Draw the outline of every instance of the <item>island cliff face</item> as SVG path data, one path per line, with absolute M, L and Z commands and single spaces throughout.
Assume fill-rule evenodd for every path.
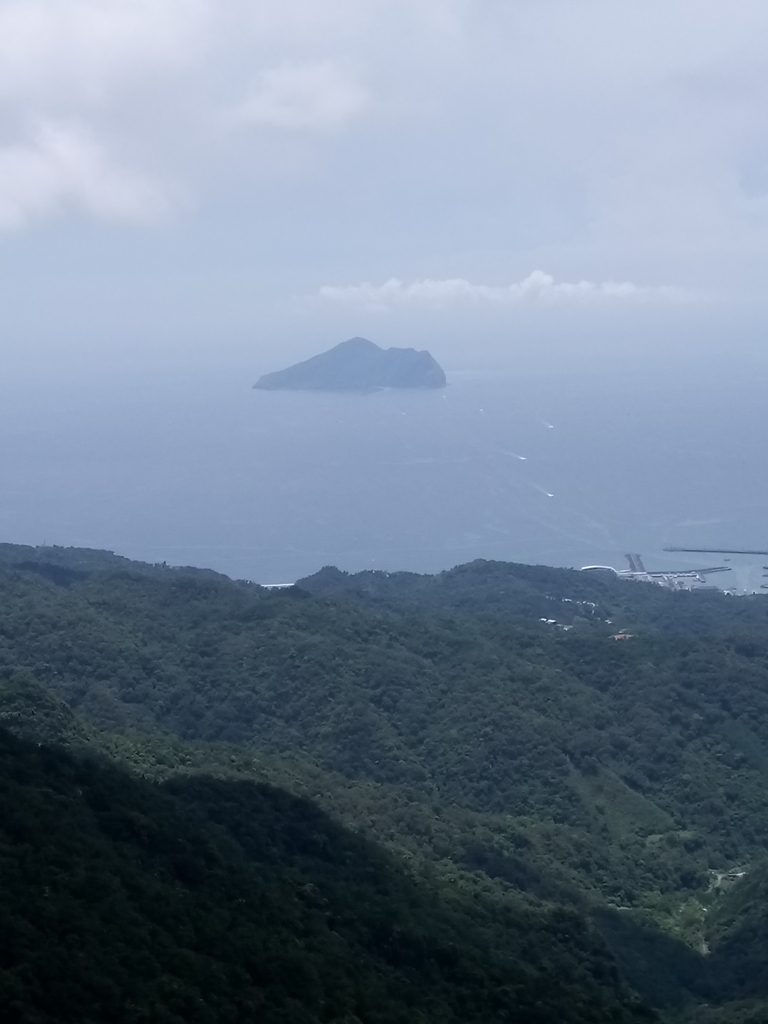
M 259 379 L 253 388 L 268 390 L 364 390 L 378 388 L 440 388 L 446 385 L 445 373 L 429 352 L 397 348 L 383 349 L 367 339 L 356 337 L 339 344 L 330 350 L 280 371 L 269 373 Z

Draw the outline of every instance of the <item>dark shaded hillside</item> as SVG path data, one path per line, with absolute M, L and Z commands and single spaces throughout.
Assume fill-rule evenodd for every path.
M 621 1024 L 650 1019 L 621 992 L 608 952 L 566 911 L 519 916 L 510 908 L 448 901 L 412 881 L 390 857 L 332 822 L 312 805 L 269 787 L 199 778 L 158 788 L 103 764 L 76 759 L 56 749 L 22 743 L 0 729 L 0 1003 L 5 1021 L 44 1024 L 92 1021 L 222 1023 L 257 1020 L 272 1024 L 519 1021 Z
M 735 996 L 743 999 L 765 994 L 768 990 L 768 863 L 764 860 L 755 864 L 743 867 L 735 879 L 723 878 L 711 902 L 705 929 L 705 937 L 715 963 L 724 983 Z

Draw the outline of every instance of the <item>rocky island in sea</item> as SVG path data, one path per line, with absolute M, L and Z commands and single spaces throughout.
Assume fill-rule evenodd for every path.
M 440 388 L 446 385 L 445 373 L 428 351 L 409 348 L 395 348 L 383 349 L 367 339 L 356 337 L 339 344 L 328 351 L 284 369 L 264 375 L 255 383 L 254 388 L 268 390 L 364 390 L 382 388 Z

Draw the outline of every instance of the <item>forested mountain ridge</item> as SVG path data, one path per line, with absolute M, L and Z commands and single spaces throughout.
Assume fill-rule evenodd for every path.
M 208 768 L 241 776 L 268 769 L 270 779 L 317 798 L 330 813 L 448 876 L 475 877 L 486 892 L 527 892 L 528 899 L 564 902 L 600 922 L 600 908 L 622 908 L 600 924 L 630 968 L 641 961 L 639 929 L 661 929 L 710 954 L 704 973 L 681 950 L 660 960 L 651 939 L 645 967 L 630 980 L 658 1005 L 698 992 L 733 933 L 760 912 L 756 895 L 727 929 L 708 924 L 731 895 L 714 881 L 760 862 L 768 834 L 768 601 L 713 594 L 670 594 L 657 587 L 620 580 L 605 582 L 564 570 L 476 562 L 435 578 L 365 573 L 361 579 L 324 569 L 322 597 L 316 576 L 290 591 L 273 592 L 208 573 L 129 564 L 92 552 L 0 550 L 0 671 L 9 677 L 22 667 L 71 706 L 117 755 L 155 776 Z M 722 998 L 748 998 L 766 995 L 759 978 L 723 970 Z M 56 567 L 80 571 L 78 579 L 56 579 Z M 619 628 L 633 631 L 632 639 L 618 644 L 611 636 Z
M 676 633 L 707 633 L 768 632 L 768 596 L 751 594 L 734 601 L 731 595 L 718 590 L 675 591 L 629 579 L 545 566 L 479 560 L 433 575 L 372 570 L 349 574 L 329 565 L 296 585 L 314 595 L 351 601 L 377 611 L 387 611 L 402 614 L 491 616 L 517 619 L 554 618 L 561 624 L 613 625 L 613 634 L 619 628 L 636 627 Z

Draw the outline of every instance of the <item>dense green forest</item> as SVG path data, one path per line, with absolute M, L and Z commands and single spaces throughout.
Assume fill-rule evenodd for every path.
M 566 914 L 579 963 L 590 965 L 601 940 L 608 943 L 625 983 L 668 1016 L 710 1024 L 766 1021 L 768 928 L 764 861 L 768 836 L 768 598 L 668 591 L 656 586 L 542 567 L 477 562 L 434 577 L 376 572 L 349 576 L 330 567 L 286 591 L 270 591 L 209 572 L 133 563 L 108 553 L 2 546 L 0 555 L 0 723 L 43 743 L 64 743 L 74 751 L 97 750 L 149 780 L 163 780 L 164 799 L 181 800 L 201 774 L 230 784 L 271 783 L 315 802 L 332 818 L 386 847 L 411 881 L 497 914 L 514 913 L 526 928 L 505 928 L 508 956 L 543 971 L 535 934 L 552 913 Z M 553 976 L 583 980 L 552 959 Z

